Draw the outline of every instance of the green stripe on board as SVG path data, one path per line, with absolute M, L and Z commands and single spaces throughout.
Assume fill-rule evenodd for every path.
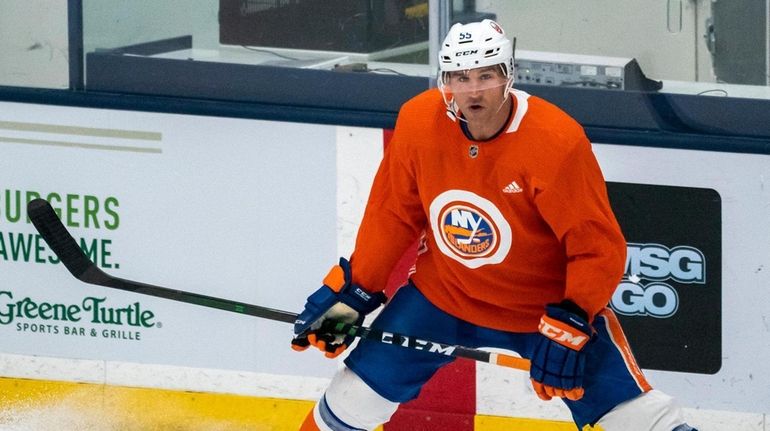
M 106 137 L 137 140 L 160 141 L 162 138 L 162 134 L 158 132 L 154 132 L 114 129 L 71 126 L 56 125 L 50 124 L 21 122 L 0 121 L 0 129 L 19 131 L 50 133 L 84 136 Z
M 0 142 L 5 143 L 48 146 L 79 148 L 93 150 L 116 151 L 142 153 L 153 153 L 158 154 L 162 153 L 162 148 L 157 148 L 137 147 L 113 145 L 94 144 L 74 142 L 20 138 L 0 136 Z

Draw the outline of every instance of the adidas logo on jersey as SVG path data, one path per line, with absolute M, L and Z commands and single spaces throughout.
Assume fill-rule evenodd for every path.
M 505 193 L 520 193 L 524 190 L 515 182 L 517 181 L 512 181 L 512 182 L 503 188 L 502 191 Z

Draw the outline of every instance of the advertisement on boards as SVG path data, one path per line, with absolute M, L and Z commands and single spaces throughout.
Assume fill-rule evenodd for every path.
M 722 264 L 721 259 L 722 239 L 721 198 L 714 189 L 611 182 L 607 186 L 611 204 L 627 240 L 627 256 L 624 276 L 609 304 L 619 318 L 640 366 L 647 369 L 713 374 L 720 370 L 722 357 Z
M 310 291 L 315 290 L 331 264 L 336 263 L 336 127 L 330 126 L 38 105 L 0 102 L 0 339 L 4 340 L 1 353 L 245 371 L 328 378 L 336 366 L 322 357 L 302 357 L 291 349 L 292 325 L 175 301 L 83 283 L 71 275 L 31 224 L 26 213 L 26 203 L 38 197 L 48 200 L 76 241 L 98 267 L 113 276 L 179 290 L 298 313 Z

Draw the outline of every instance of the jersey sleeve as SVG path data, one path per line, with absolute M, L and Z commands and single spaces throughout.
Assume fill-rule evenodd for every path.
M 607 305 L 623 274 L 626 254 L 626 243 L 609 203 L 604 179 L 587 138 L 581 136 L 578 143 L 562 161 L 556 173 L 537 195 L 535 201 L 538 209 L 563 246 L 567 259 L 565 299 L 570 299 L 586 311 L 591 319 Z
M 374 180 L 361 224 L 356 238 L 355 247 L 350 259 L 354 281 L 370 292 L 383 291 L 393 269 L 405 252 L 416 240 L 426 227 L 426 217 L 420 199 L 416 182 L 416 174 L 413 161 L 409 154 L 408 142 L 405 138 L 406 132 L 397 124 L 394 134 L 387 148 Z

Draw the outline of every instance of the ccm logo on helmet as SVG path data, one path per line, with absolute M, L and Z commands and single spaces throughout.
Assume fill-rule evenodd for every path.
M 466 50 L 468 51 L 463 51 L 455 53 L 455 56 L 458 57 L 464 56 L 473 55 L 478 53 L 478 50 Z

